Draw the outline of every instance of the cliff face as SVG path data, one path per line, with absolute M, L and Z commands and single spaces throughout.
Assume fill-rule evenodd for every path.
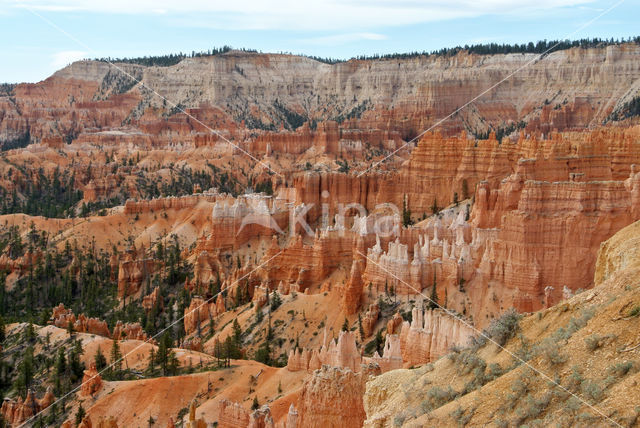
M 238 403 L 237 403 L 224 399 L 220 401 L 219 408 L 218 426 L 221 428 L 246 428 L 249 423 L 249 413 Z
M 281 282 L 285 284 L 297 284 L 301 292 L 311 285 L 317 284 L 323 281 L 339 267 L 349 262 L 352 257 L 354 235 L 351 231 L 339 230 L 326 230 L 321 233 L 316 233 L 312 243 L 304 244 L 302 234 L 291 238 L 285 248 L 280 248 L 277 239 L 274 237 L 269 248 L 260 263 L 264 264 L 263 271 L 263 279 L 274 287 Z
M 347 368 L 354 372 L 358 372 L 363 361 L 356 344 L 356 339 L 354 333 L 350 332 L 341 331 L 337 340 L 328 340 L 326 330 L 325 330 L 321 348 L 310 351 L 306 349 L 301 350 L 293 349 L 289 354 L 287 368 L 290 371 L 313 371 L 318 369 L 325 365 L 334 367 Z
M 637 135 L 638 129 L 633 128 L 625 131 L 597 132 L 584 135 L 582 141 L 555 140 L 549 147 L 548 158 L 539 151 L 535 158 L 520 160 L 513 174 L 496 186 L 483 182 L 478 188 L 471 223 L 483 229 L 498 228 L 496 238 L 488 239 L 485 252 L 479 261 L 478 270 L 483 285 L 496 280 L 515 291 L 512 303 L 522 311 L 534 310 L 561 300 L 564 285 L 572 291 L 592 283 L 596 256 L 600 243 L 625 226 L 638 219 L 637 173 L 632 163 L 638 161 Z M 621 167 L 618 152 L 625 152 L 626 169 Z
M 358 140 L 370 140 L 382 145 L 415 135 L 486 89 L 533 60 L 533 54 L 481 56 L 462 52 L 452 57 L 418 57 L 409 59 L 358 61 L 328 65 L 307 58 L 285 55 L 232 52 L 212 57 L 186 59 L 172 67 L 146 67 L 128 64 L 119 65 L 153 89 L 211 125 L 233 134 L 237 132 L 232 119 L 281 127 L 288 114 L 298 114 L 321 121 L 336 118 L 353 118 L 345 122 L 345 129 L 380 129 L 377 134 L 354 136 L 341 131 L 339 137 L 320 137 L 313 143 L 324 151 L 335 154 L 358 151 Z M 501 85 L 474 103 L 474 107 L 440 126 L 447 135 L 464 130 L 485 131 L 488 123 L 497 127 L 520 122 L 528 123 L 528 130 L 550 131 L 584 127 L 602 121 L 631 90 L 631 84 L 640 74 L 640 46 L 630 44 L 603 48 L 565 50 L 552 53 L 522 69 L 506 84 Z M 119 127 L 126 121 L 152 135 L 186 134 L 205 130 L 195 122 L 181 117 L 167 121 L 145 113 L 145 109 L 163 108 L 163 103 L 103 62 L 83 61 L 72 64 L 41 83 L 17 85 L 13 98 L 0 99 L 6 113 L 0 119 L 0 141 L 11 141 L 29 134 L 35 140 L 60 133 L 68 139 L 90 130 Z M 254 147 L 264 154 L 271 147 L 301 153 L 295 137 L 280 136 L 257 140 Z M 302 137 L 306 144 L 315 139 Z
M 405 321 L 402 326 L 399 339 L 403 362 L 408 366 L 418 366 L 436 360 L 446 354 L 454 345 L 461 346 L 466 345 L 471 337 L 477 334 L 472 327 L 449 315 L 437 310 L 423 312 L 415 307 L 412 312 L 412 319 L 411 323 Z
M 363 405 L 363 397 L 366 381 L 372 376 L 379 374 L 379 368 L 373 365 L 364 367 L 359 373 L 355 373 L 348 369 L 325 366 L 314 372 L 312 376 L 307 379 L 304 385 L 298 402 L 299 414 L 298 426 L 307 427 L 334 427 L 357 428 L 361 427 L 366 416 Z
M 130 249 L 119 262 L 118 271 L 118 297 L 121 299 L 137 294 L 140 290 L 142 285 L 145 280 L 149 280 L 150 276 L 155 270 L 157 263 L 154 259 L 145 257 L 144 249 L 139 252 L 134 249 Z
M 497 315 L 512 306 L 522 311 L 530 311 L 554 304 L 571 292 L 591 283 L 594 271 L 593 265 L 599 244 L 621 228 L 640 218 L 638 172 L 634 164 L 640 161 L 637 126 L 551 135 L 549 139 L 525 138 L 500 144 L 490 138 L 475 145 L 462 137 L 444 138 L 434 135 L 424 137 L 400 171 L 380 181 L 378 186 L 366 187 L 367 192 L 360 200 L 377 201 L 406 190 L 408 205 L 414 210 L 424 208 L 448 193 L 474 197 L 474 204 L 466 202 L 450 207 L 410 228 L 399 230 L 391 237 L 381 238 L 368 228 L 359 229 L 362 248 L 353 254 L 366 254 L 365 265 L 351 276 L 343 292 L 346 308 L 352 313 L 358 298 L 356 292 L 366 287 L 377 295 L 390 290 L 401 295 L 431 294 L 434 285 L 438 302 L 473 317 L 477 326 L 485 325 L 488 316 Z M 318 187 L 317 192 L 301 184 L 298 195 L 306 203 L 314 203 L 308 195 L 315 195 L 335 186 Z M 335 192 L 337 201 L 346 203 L 349 193 Z M 414 177 L 391 192 L 397 179 Z M 354 190 L 350 185 L 355 176 L 344 176 L 345 188 Z M 318 183 L 341 182 L 336 174 L 330 179 Z M 448 176 L 448 182 L 440 181 L 440 175 Z
M 633 276 L 628 274 L 622 275 L 627 270 L 634 275 L 638 267 L 638 256 L 640 237 L 640 222 L 636 222 L 624 228 L 609 239 L 601 244 L 595 266 L 594 282 L 596 287 L 608 281 L 611 282 L 615 281 L 619 286 L 624 283 L 625 278 L 632 278 Z

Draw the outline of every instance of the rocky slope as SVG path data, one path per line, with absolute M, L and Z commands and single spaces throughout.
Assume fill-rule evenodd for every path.
M 596 265 L 595 287 L 551 308 L 525 316 L 508 330 L 488 329 L 489 335 L 496 340 L 509 330 L 504 350 L 490 342 L 458 350 L 433 364 L 412 370 L 399 370 L 386 373 L 367 383 L 367 390 L 364 398 L 367 415 L 365 427 L 418 426 L 430 425 L 447 426 L 482 426 L 492 423 L 499 426 L 542 425 L 577 426 L 637 426 L 639 397 L 637 390 L 640 362 L 638 358 L 638 338 L 633 326 L 637 319 L 638 300 L 640 291 L 636 285 L 640 269 L 635 255 L 640 234 L 640 223 L 635 223 L 623 229 L 602 245 Z

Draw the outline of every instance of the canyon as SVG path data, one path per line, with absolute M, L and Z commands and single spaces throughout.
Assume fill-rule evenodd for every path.
M 23 372 L 28 348 L 37 356 L 32 386 L 8 389 L 1 416 L 15 428 L 42 414 L 63 426 L 102 427 L 130 426 L 241 427 L 342 427 L 455 424 L 458 417 L 483 426 L 500 407 L 493 397 L 513 393 L 512 379 L 525 376 L 528 363 L 569 383 L 570 364 L 548 362 L 548 340 L 557 340 L 573 365 L 587 361 L 603 373 L 608 369 L 584 353 L 585 342 L 600 324 L 607 332 L 635 317 L 615 300 L 634 302 L 636 222 L 640 219 L 640 122 L 636 116 L 614 121 L 613 117 L 640 93 L 640 47 L 636 42 L 557 50 L 533 61 L 535 54 L 478 55 L 463 50 L 454 54 L 353 60 L 331 64 L 300 56 L 236 51 L 186 59 L 167 67 L 117 63 L 139 81 L 135 82 L 104 61 L 76 61 L 42 82 L 17 85 L 0 98 L 0 145 L 20 146 L 0 153 L 0 281 L 0 310 L 9 321 L 2 353 Z M 624 329 L 597 345 L 620 362 L 635 354 L 633 335 Z M 628 390 L 637 362 L 632 362 L 628 377 L 597 380 L 611 409 L 628 416 L 612 392 Z M 51 346 L 61 351 L 69 366 L 77 349 L 76 379 L 68 385 L 51 380 L 63 374 L 57 353 L 45 357 Z M 536 419 L 525 412 L 526 399 L 519 397 L 499 417 L 516 425 Z M 511 78 L 429 132 L 422 132 L 507 75 Z M 551 325 L 574 329 L 585 310 L 598 311 L 569 337 L 552 336 Z M 503 337 L 494 332 L 509 317 L 517 318 L 519 332 Z M 543 378 L 528 375 L 530 403 Z M 547 410 L 545 424 L 575 417 Z M 124 354 L 121 371 L 111 371 L 116 356 Z M 170 109 L 153 90 L 181 107 Z M 61 395 L 68 397 L 63 410 L 53 405 Z

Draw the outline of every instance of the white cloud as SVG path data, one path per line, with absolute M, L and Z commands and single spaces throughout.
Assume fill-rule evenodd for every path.
M 89 53 L 82 51 L 67 50 L 69 51 L 61 51 L 56 53 L 52 55 L 52 60 L 51 65 L 55 70 L 65 67 L 73 62 L 87 57 Z
M 166 16 L 185 26 L 203 26 L 231 30 L 291 30 L 361 32 L 367 29 L 415 24 L 493 14 L 499 15 L 544 12 L 563 7 L 590 4 L 593 0 L 386 0 L 237 0 L 231 1 L 209 0 L 134 0 L 0 0 L 1 3 L 38 10 L 55 11 L 82 11 L 102 13 L 158 15 L 159 11 L 166 12 Z
M 314 45 L 318 45 L 329 46 L 338 45 L 366 40 L 373 41 L 385 40 L 388 37 L 383 34 L 373 33 L 346 33 L 342 34 L 338 34 L 334 35 L 317 37 L 302 39 L 299 41 Z

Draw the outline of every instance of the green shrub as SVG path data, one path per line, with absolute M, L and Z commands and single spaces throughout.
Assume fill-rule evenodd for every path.
M 457 397 L 457 393 L 449 386 L 445 389 L 437 386 L 433 387 L 427 391 L 427 400 L 424 400 L 421 404 L 422 409 L 424 413 L 426 413 L 434 409 L 438 408 L 447 403 L 453 400 Z
M 598 334 L 594 334 L 590 336 L 589 336 L 584 339 L 585 344 L 588 351 L 592 352 L 603 346 L 604 342 L 605 336 L 603 336 Z
M 534 350 L 529 340 L 521 334 L 519 335 L 520 341 L 520 347 L 515 351 L 515 355 L 513 364 L 517 367 L 524 362 L 529 361 L 533 356 Z
M 573 366 L 571 370 L 571 374 L 567 377 L 567 389 L 574 393 L 578 392 L 580 387 L 584 380 L 581 370 L 578 366 Z
M 593 307 L 589 307 L 582 310 L 579 316 L 571 319 L 568 324 L 567 328 L 567 332 L 569 337 L 574 333 L 584 327 L 588 322 L 595 314 L 595 310 Z
M 519 323 L 521 316 L 513 309 L 511 309 L 504 313 L 500 318 L 493 320 L 487 329 L 484 330 L 482 335 L 472 338 L 472 344 L 477 347 L 480 347 L 485 345 L 489 338 L 500 346 L 504 346 L 510 338 L 511 338 L 520 330 Z
M 523 405 L 516 410 L 517 421 L 516 425 L 520 426 L 523 421 L 529 419 L 535 419 L 544 412 L 550 403 L 552 394 L 548 392 L 539 397 L 535 397 L 533 394 L 529 394 L 525 397 Z
M 608 372 L 612 375 L 618 377 L 622 377 L 629 373 L 629 371 L 633 368 L 634 364 L 632 361 L 625 361 L 616 364 L 608 368 Z
M 487 365 L 485 361 L 481 358 L 476 355 L 473 349 L 468 349 L 461 352 L 453 352 L 449 354 L 449 359 L 460 368 L 460 374 L 467 374 L 473 371 L 478 368 L 484 373 L 484 371 Z
M 559 351 L 559 347 L 557 341 L 552 337 L 547 337 L 537 346 L 537 350 L 550 365 L 557 365 L 564 364 L 567 360 L 567 356 L 563 354 Z
M 489 382 L 496 379 L 504 374 L 505 372 L 499 364 L 495 363 L 491 363 L 488 367 L 487 380 L 487 382 Z
M 628 315 L 628 317 L 637 317 L 639 314 L 640 316 L 640 305 L 638 305 L 631 309 Z
M 522 376 L 517 377 L 512 383 L 510 387 L 516 397 L 520 397 L 525 394 L 528 390 L 528 385 L 526 381 L 524 380 Z
M 598 402 L 602 399 L 603 395 L 603 390 L 599 384 L 594 380 L 586 379 L 582 382 L 581 389 L 583 396 L 594 403 Z
M 405 415 L 402 413 L 401 413 L 394 416 L 394 420 L 393 422 L 394 426 L 401 427 L 406 419 L 406 415 Z
M 465 427 L 469 422 L 473 416 L 475 409 L 469 409 L 468 414 L 466 410 L 459 406 L 449 414 L 452 419 L 456 422 L 459 427 Z

